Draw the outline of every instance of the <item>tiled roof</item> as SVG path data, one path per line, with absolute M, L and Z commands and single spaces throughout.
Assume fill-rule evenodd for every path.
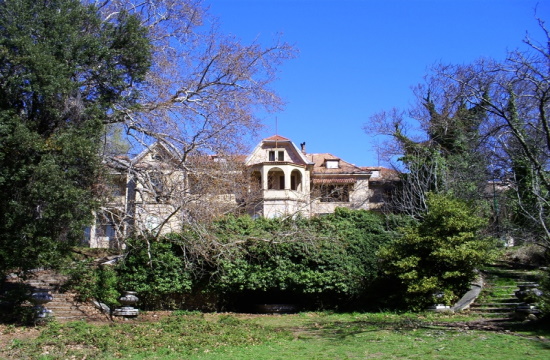
M 356 166 L 341 159 L 329 153 L 319 153 L 315 154 L 306 154 L 306 157 L 315 164 L 313 170 L 314 174 L 328 174 L 368 174 L 369 171 Z M 326 160 L 339 160 L 339 168 L 333 169 L 326 168 Z
M 279 135 L 273 135 L 273 136 L 266 138 L 262 141 L 290 141 L 289 139 Z
M 312 180 L 314 184 L 347 184 L 356 183 L 358 179 L 354 178 L 314 178 Z
M 124 170 L 128 169 L 130 162 L 129 156 L 121 155 L 119 156 L 107 157 L 102 161 L 105 165 L 113 170 Z
M 379 177 L 373 177 L 372 176 L 371 181 L 399 181 L 400 179 L 399 175 L 400 173 L 396 170 L 383 167 L 379 166 L 365 166 L 360 168 L 364 170 L 370 172 L 379 171 Z
M 211 155 L 208 155 L 202 156 L 210 160 L 223 159 L 224 159 L 239 163 L 244 163 L 245 159 L 246 159 L 246 155 L 237 154 L 235 155 L 222 155 L 215 154 Z
M 291 146 L 287 149 L 291 151 L 294 150 L 295 154 L 290 156 L 294 156 L 293 161 L 295 164 L 302 165 L 312 165 L 308 159 L 298 147 L 289 139 L 279 135 L 273 135 L 273 136 L 263 139 L 247 157 L 246 156 L 245 163 L 247 165 L 254 165 L 249 162 L 253 160 L 258 164 L 258 157 L 256 156 L 259 151 L 263 151 L 264 146 L 271 147 L 274 143 L 281 142 L 280 146 L 283 147 Z M 295 157 L 298 157 L 298 162 L 297 160 Z

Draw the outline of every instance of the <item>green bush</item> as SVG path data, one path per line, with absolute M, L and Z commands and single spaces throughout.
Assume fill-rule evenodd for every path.
M 282 302 L 302 300 L 311 308 L 339 308 L 359 303 L 379 273 L 379 262 L 376 254 L 381 245 L 389 242 L 395 233 L 387 230 L 387 219 L 382 215 L 361 210 L 337 209 L 334 214 L 310 219 L 272 219 L 229 216 L 216 222 L 207 230 L 186 229 L 178 234 L 171 234 L 160 239 L 144 238 L 131 240 L 128 244 L 128 251 L 123 261 L 116 268 L 118 275 L 118 290 L 137 290 L 141 309 L 157 309 L 161 308 L 182 309 L 212 308 L 214 302 L 217 308 L 238 310 L 259 302 Z M 392 224 L 398 223 L 400 219 L 394 218 Z
M 249 301 L 289 301 L 296 302 L 302 300 L 309 307 L 327 307 L 332 308 L 345 306 L 359 299 L 365 292 L 378 274 L 378 264 L 376 253 L 380 246 L 390 240 L 392 234 L 386 230 L 383 216 L 365 211 L 339 208 L 334 214 L 309 220 L 301 219 L 294 220 L 235 218 L 227 218 L 217 224 L 218 233 L 223 237 L 226 244 L 241 242 L 232 255 L 220 261 L 219 272 L 213 287 L 238 302 Z
M 541 291 L 543 292 L 542 296 L 538 299 L 538 305 L 540 308 L 544 317 L 545 317 L 547 321 L 550 319 L 550 268 L 545 268 L 542 275 L 541 280 Z
M 29 306 L 23 306 L 24 303 L 30 300 L 31 291 L 27 285 L 23 283 L 12 283 L 8 284 L 0 281 L 0 324 L 4 323 L 32 324 L 35 318 L 35 310 Z
M 118 297 L 121 295 L 117 289 L 118 280 L 116 270 L 111 266 L 98 266 L 88 259 L 83 261 L 75 261 L 71 268 L 66 271 L 69 276 L 69 282 L 64 286 L 77 292 L 80 301 L 96 300 L 108 305 L 110 307 L 118 306 Z
M 176 308 L 180 306 L 173 295 L 191 292 L 193 285 L 193 275 L 187 267 L 179 247 L 173 242 L 171 237 L 164 237 L 158 240 L 141 238 L 130 240 L 127 244 L 127 253 L 124 259 L 117 267 L 119 290 L 136 291 L 140 300 L 140 307 L 145 309 Z
M 428 194 L 427 204 L 428 210 L 420 224 L 407 226 L 401 230 L 401 236 L 380 250 L 379 255 L 382 260 L 385 273 L 395 280 L 400 286 L 400 296 L 408 307 L 414 309 L 421 309 L 436 303 L 443 303 L 449 305 L 465 291 L 476 275 L 476 269 L 491 259 L 491 250 L 495 248 L 495 240 L 483 237 L 480 233 L 486 223 L 485 219 L 478 214 L 475 208 L 460 200 L 448 195 Z

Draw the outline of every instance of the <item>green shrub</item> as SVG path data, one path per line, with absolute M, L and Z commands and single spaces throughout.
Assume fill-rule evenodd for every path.
M 179 307 L 178 300 L 172 295 L 187 293 L 192 291 L 194 276 L 187 268 L 180 248 L 174 243 L 170 237 L 163 237 L 158 240 L 141 238 L 128 241 L 127 246 L 127 253 L 124 259 L 117 267 L 119 282 L 118 286 L 120 290 L 136 291 L 140 300 L 140 307 L 147 309 L 155 309 L 164 308 L 171 309 Z
M 384 220 L 380 215 L 361 210 L 353 210 L 338 208 L 334 214 L 309 220 L 301 219 L 294 220 L 235 218 L 228 218 L 218 223 L 218 232 L 227 244 L 239 242 L 239 246 L 233 250 L 232 256 L 220 260 L 219 272 L 213 287 L 227 296 L 240 302 L 247 301 L 296 301 L 301 299 L 311 307 L 342 307 L 360 298 L 378 274 L 378 264 L 376 253 L 380 246 L 391 238 L 391 233 L 386 231 Z
M 494 240 L 482 237 L 480 231 L 485 227 L 485 219 L 479 216 L 475 209 L 466 203 L 451 196 L 438 194 L 428 194 L 428 210 L 420 224 L 407 226 L 401 230 L 401 236 L 381 249 L 379 253 L 385 272 L 400 284 L 400 295 L 409 308 L 420 309 L 435 303 L 444 303 L 448 305 L 458 298 L 476 276 L 476 269 L 491 259 L 491 250 L 495 248 Z
M 118 306 L 118 298 L 120 294 L 117 289 L 118 280 L 116 270 L 111 266 L 97 266 L 90 260 L 76 261 L 71 268 L 67 270 L 69 277 L 69 282 L 64 286 L 77 292 L 80 301 L 96 300 L 106 304 L 110 307 Z
M 541 297 L 538 299 L 538 304 L 537 304 L 540 308 L 544 317 L 546 318 L 546 320 L 550 319 L 550 268 L 545 267 L 541 279 L 540 289 L 543 293 Z
M 117 268 L 119 284 L 117 289 L 138 291 L 141 309 L 169 308 L 174 309 L 198 309 L 198 300 L 212 310 L 212 303 L 225 308 L 238 309 L 258 302 L 267 301 L 271 302 L 304 300 L 310 308 L 341 308 L 360 300 L 379 273 L 379 263 L 376 254 L 381 245 L 386 243 L 395 235 L 387 229 L 386 218 L 381 215 L 361 210 L 337 209 L 334 214 L 310 219 L 272 219 L 229 216 L 214 223 L 209 230 L 185 229 L 182 233 L 169 235 L 159 239 L 134 239 L 128 243 L 128 252 Z
M 29 325 L 27 324 L 32 324 L 35 318 L 35 309 L 30 306 L 23 306 L 24 303 L 30 300 L 31 291 L 27 285 L 23 283 L 14 283 L 8 284 L 0 282 L 0 323 L 15 323 Z
M 550 260 L 548 256 L 550 255 L 548 250 L 544 247 L 538 244 L 533 243 L 531 244 L 526 244 L 518 246 L 511 247 L 506 249 L 504 253 L 504 257 L 508 260 L 519 266 L 530 267 L 542 266 L 546 266 Z

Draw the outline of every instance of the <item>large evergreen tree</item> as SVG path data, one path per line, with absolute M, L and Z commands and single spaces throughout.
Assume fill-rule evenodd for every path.
M 121 121 L 115 109 L 132 107 L 137 97 L 136 84 L 143 80 L 150 65 L 150 47 L 146 31 L 135 16 L 122 12 L 107 21 L 102 21 L 96 8 L 76 0 L 11 0 L 0 2 L 0 274 L 15 269 L 23 270 L 55 264 L 60 255 L 83 236 L 83 229 L 91 220 L 94 203 L 94 190 L 100 168 L 99 152 L 105 123 Z

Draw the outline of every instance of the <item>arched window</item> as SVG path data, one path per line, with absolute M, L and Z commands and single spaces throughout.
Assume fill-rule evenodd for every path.
M 284 190 L 285 188 L 285 179 L 284 172 L 279 168 L 274 168 L 268 171 L 268 189 L 271 190 Z
M 291 190 L 300 191 L 302 191 L 302 175 L 300 171 L 298 170 L 293 170 L 291 174 Z

